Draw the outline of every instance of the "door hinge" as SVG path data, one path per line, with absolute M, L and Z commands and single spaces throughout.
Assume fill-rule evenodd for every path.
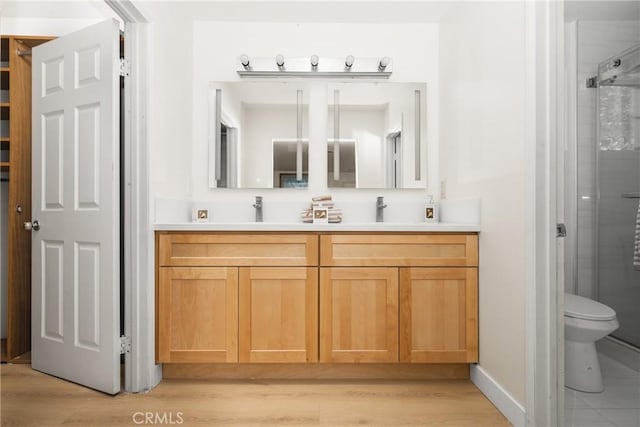
M 127 336 L 123 335 L 124 336 L 120 336 L 120 354 L 123 354 L 130 353 L 132 344 L 131 343 L 131 338 Z
M 598 86 L 598 78 L 599 77 L 595 76 L 586 79 L 586 88 L 597 88 Z
M 566 237 L 567 233 L 566 227 L 564 223 L 558 223 L 556 226 L 556 237 Z
M 130 62 L 123 58 L 120 58 L 119 67 L 119 75 L 121 76 L 125 76 L 125 77 L 130 75 Z

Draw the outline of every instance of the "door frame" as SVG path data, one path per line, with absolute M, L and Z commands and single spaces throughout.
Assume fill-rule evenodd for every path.
M 129 63 L 125 79 L 124 122 L 124 178 L 125 182 L 124 243 L 124 332 L 131 341 L 131 351 L 125 354 L 125 377 L 124 392 L 141 392 L 155 387 L 162 378 L 161 366 L 155 364 L 155 309 L 153 259 L 153 236 L 149 219 L 149 177 L 148 132 L 149 80 L 151 25 L 147 15 L 131 0 L 103 0 L 123 20 L 125 31 L 125 61 Z
M 558 150 L 563 148 L 565 126 L 564 107 L 565 98 L 564 65 L 564 1 L 541 0 L 525 3 L 526 41 L 526 90 L 527 94 L 525 158 L 531 160 L 525 162 L 525 223 L 527 227 L 525 235 L 526 252 L 525 267 L 526 308 L 525 375 L 526 410 L 524 423 L 529 426 L 544 425 L 554 427 L 563 425 L 563 372 L 564 368 L 563 305 L 564 288 L 562 281 L 557 281 L 559 272 L 556 226 L 563 208 L 563 201 L 558 199 L 558 172 L 562 166 L 559 162 Z

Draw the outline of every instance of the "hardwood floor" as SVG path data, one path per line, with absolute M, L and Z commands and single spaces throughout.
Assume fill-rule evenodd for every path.
M 31 370 L 29 365 L 6 364 L 1 366 L 1 426 L 54 426 L 58 425 L 93 426 L 166 424 L 183 425 L 285 425 L 296 426 L 313 425 L 336 426 L 361 425 L 392 426 L 403 425 L 442 426 L 509 426 L 508 422 L 477 389 L 469 380 L 398 381 L 394 380 L 254 380 L 231 381 L 165 380 L 150 393 L 132 394 L 123 393 L 113 397 Z

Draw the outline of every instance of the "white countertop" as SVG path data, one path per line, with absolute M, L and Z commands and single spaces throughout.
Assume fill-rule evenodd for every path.
M 339 232 L 360 231 L 383 232 L 389 231 L 402 232 L 479 232 L 481 227 L 477 224 L 451 223 L 352 223 L 322 224 L 292 223 L 265 222 L 261 223 L 202 223 L 189 222 L 185 223 L 160 223 L 152 225 L 155 231 L 280 231 L 284 232 L 299 231 L 334 231 Z

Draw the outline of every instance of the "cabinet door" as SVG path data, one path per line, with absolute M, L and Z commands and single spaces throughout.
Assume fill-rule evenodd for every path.
M 320 281 L 320 362 L 398 362 L 398 268 L 368 268 L 321 268 Z
M 400 362 L 462 363 L 478 361 L 478 291 L 477 268 L 401 268 L 400 275 Z
M 234 267 L 161 267 L 160 272 L 157 308 L 158 330 L 158 362 L 237 362 L 238 307 L 238 269 Z
M 240 271 L 239 328 L 239 361 L 244 362 L 318 362 L 318 289 L 317 268 L 293 267 L 241 267 Z

